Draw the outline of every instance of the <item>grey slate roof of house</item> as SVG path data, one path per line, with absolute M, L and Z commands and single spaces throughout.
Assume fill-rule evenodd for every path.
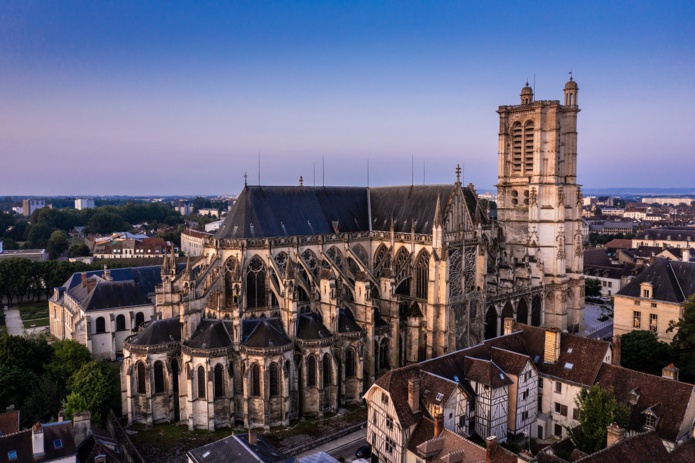
M 270 444 L 264 440 L 262 436 L 257 436 L 257 444 L 251 444 L 249 443 L 247 434 L 236 434 L 186 452 L 195 463 L 247 463 L 261 460 L 260 461 L 264 463 L 293 463 L 295 458 L 289 458 L 284 456 Z
M 632 297 L 641 297 L 640 286 L 641 283 L 648 282 L 652 284 L 653 288 L 652 299 L 668 302 L 677 303 L 681 303 L 690 295 L 695 293 L 695 263 L 674 261 L 659 258 L 654 260 L 652 264 L 617 293 L 617 295 Z
M 78 285 L 67 291 L 71 296 L 78 301 L 82 309 L 87 311 L 108 309 L 152 304 L 152 302 L 137 284 L 133 280 L 121 281 L 108 281 L 96 276 L 88 277 L 88 283 L 86 286 Z
M 257 186 L 246 186 L 243 190 L 229 215 L 215 235 L 216 239 L 257 238 L 325 234 L 340 232 L 354 232 L 374 230 L 390 230 L 392 217 L 395 232 L 411 232 L 413 225 L 415 233 L 431 233 L 438 196 L 440 198 L 442 214 L 455 187 L 451 185 L 415 185 L 368 188 L 364 187 Z M 483 221 L 487 219 L 470 188 L 466 187 L 463 191 L 465 202 L 472 217 L 477 217 Z
M 19 462 L 52 461 L 71 456 L 76 454 L 73 426 L 71 421 L 65 421 L 61 422 L 42 424 L 44 439 L 44 454 L 34 459 L 32 441 L 32 430 L 28 429 L 12 434 L 0 436 L 0 463 L 10 462 L 14 463 Z M 10 460 L 8 454 L 13 451 L 16 452 L 16 459 Z

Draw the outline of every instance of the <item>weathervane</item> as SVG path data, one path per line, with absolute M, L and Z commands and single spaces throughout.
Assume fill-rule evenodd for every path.
M 247 185 L 247 178 L 248 176 L 246 172 L 245 172 L 243 176 L 244 178 L 244 184 L 246 188 Z

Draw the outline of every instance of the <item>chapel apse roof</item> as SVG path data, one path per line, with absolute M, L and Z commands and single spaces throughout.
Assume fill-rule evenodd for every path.
M 263 348 L 284 346 L 292 342 L 286 334 L 283 328 L 279 318 L 273 318 L 267 319 L 256 319 L 244 320 L 242 323 L 242 344 L 248 347 Z
M 308 314 L 301 314 L 299 317 L 297 329 L 297 338 L 307 340 L 317 340 L 331 338 L 332 336 L 331 332 L 323 325 L 320 315 L 313 313 Z
M 181 342 L 181 333 L 180 322 L 178 318 L 168 318 L 170 319 L 156 320 L 149 323 L 138 333 L 128 340 L 129 344 L 145 346 L 164 344 L 172 342 Z
M 229 332 L 228 325 L 232 325 L 232 321 L 214 320 L 204 320 L 199 324 L 198 328 L 189 341 L 185 343 L 188 347 L 200 349 L 209 349 L 222 348 L 231 346 L 233 342 Z

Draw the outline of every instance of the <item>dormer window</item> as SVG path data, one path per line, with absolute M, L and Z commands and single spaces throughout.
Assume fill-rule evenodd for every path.
M 639 395 L 640 396 L 637 390 L 635 389 L 633 389 L 629 394 L 628 400 L 631 405 L 636 405 L 639 399 Z
M 653 287 L 651 283 L 647 282 L 640 284 L 640 293 L 642 298 L 652 298 L 653 292 Z
M 656 416 L 652 413 L 647 411 L 645 419 L 645 425 L 647 428 L 654 429 L 656 425 L 657 420 Z

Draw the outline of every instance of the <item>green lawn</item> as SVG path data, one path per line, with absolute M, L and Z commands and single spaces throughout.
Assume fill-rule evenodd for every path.
M 23 324 L 24 328 L 41 327 L 49 326 L 49 318 L 41 318 L 37 319 L 23 320 Z
M 18 308 L 22 320 L 31 320 L 35 319 L 48 318 L 48 302 L 46 301 L 40 302 L 20 305 Z

